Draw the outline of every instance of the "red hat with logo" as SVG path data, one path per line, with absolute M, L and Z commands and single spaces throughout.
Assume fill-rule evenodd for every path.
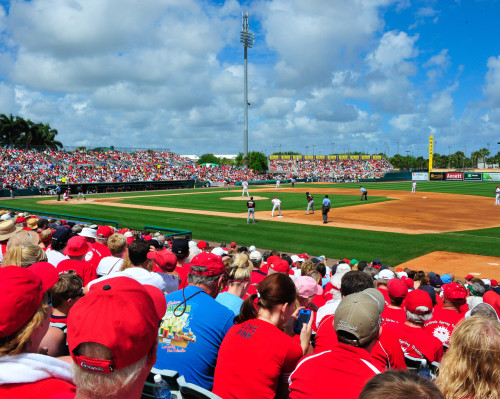
M 495 310 L 500 320 L 500 295 L 495 292 L 491 290 L 492 291 L 487 291 L 483 296 L 483 302 L 488 304 L 492 306 Z
M 470 274 L 468 274 L 465 278 L 465 280 L 469 280 L 473 278 L 474 278 L 474 276 Z
M 59 276 L 54 266 L 46 262 L 38 262 L 27 268 L 16 266 L 7 266 L 0 269 L 0 338 L 4 338 L 9 336 L 17 331 L 27 323 L 34 315 L 42 302 L 43 296 L 51 287 L 57 283 Z
M 411 313 L 419 315 L 423 315 L 433 310 L 433 305 L 432 300 L 430 296 L 426 291 L 422 290 L 413 290 L 408 293 L 403 302 L 403 307 Z
M 177 262 L 177 258 L 175 254 L 168 250 L 161 250 L 163 251 L 150 252 L 147 254 L 147 258 L 152 260 L 157 265 L 163 270 L 161 271 L 171 272 L 175 270 Z
M 289 265 L 287 261 L 277 256 L 270 256 L 267 260 L 267 264 L 269 268 L 276 272 L 283 273 L 288 273 L 289 271 Z
M 491 284 L 491 288 L 492 287 L 494 288 L 498 286 L 498 281 L 494 279 L 492 279 L 490 280 Z
M 443 292 L 444 298 L 452 302 L 461 302 L 466 299 L 467 293 L 464 287 L 458 284 L 459 283 L 451 282 L 453 283 L 445 284 L 443 287 Z
M 99 226 L 96 233 L 96 237 L 99 238 L 108 238 L 113 234 L 113 230 L 110 226 L 106 226 Z
M 127 367 L 137 362 L 149 353 L 156 343 L 158 336 L 158 326 L 166 311 L 166 303 L 165 296 L 158 288 L 148 285 L 144 285 L 128 277 L 116 277 L 92 285 L 88 293 L 73 306 L 68 316 L 67 340 L 71 356 L 77 366 L 90 372 L 107 373 Z M 95 343 L 105 346 L 111 353 L 111 359 L 101 359 L 88 357 L 83 354 L 79 346 L 84 343 Z
M 222 261 L 222 257 L 212 253 L 200 253 L 193 258 L 190 263 L 191 269 L 189 273 L 192 274 L 210 276 L 219 276 L 226 273 L 224 264 Z M 201 266 L 206 267 L 207 271 L 193 271 L 192 266 Z
M 408 292 L 408 287 L 407 285 L 404 281 L 394 278 L 390 280 L 389 280 L 387 284 L 388 292 L 389 296 L 394 299 L 395 298 L 403 298 L 407 296 Z
M 64 254 L 67 256 L 71 256 L 75 257 L 84 255 L 90 250 L 91 246 L 88 242 L 85 237 L 81 236 L 74 236 L 68 240 L 67 246 L 65 247 Z

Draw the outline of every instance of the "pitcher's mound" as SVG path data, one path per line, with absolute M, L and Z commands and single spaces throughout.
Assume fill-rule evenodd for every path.
M 245 197 L 233 196 L 235 197 L 223 197 L 219 199 L 224 200 L 242 201 L 247 201 L 251 198 Z M 267 200 L 270 198 L 265 197 L 255 196 L 253 196 L 253 199 L 256 200 Z

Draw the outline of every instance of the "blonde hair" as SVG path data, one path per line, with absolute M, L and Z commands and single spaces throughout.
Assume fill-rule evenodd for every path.
M 491 319 L 476 316 L 461 321 L 451 335 L 450 346 L 441 363 L 439 374 L 436 382 L 446 399 L 460 399 L 467 398 L 496 399 L 500 398 L 500 323 Z
M 9 247 L 2 261 L 2 266 L 9 266 L 11 265 L 24 267 L 28 267 L 38 262 L 47 261 L 47 257 L 45 251 L 37 245 L 31 243 L 27 243 L 22 245 L 16 245 Z
M 124 260 L 120 269 L 120 271 L 123 271 L 129 268 L 136 267 L 138 266 L 133 265 L 127 253 L 124 257 Z M 152 272 L 154 268 L 154 264 L 153 261 L 148 259 L 148 260 L 143 266 L 139 266 L 150 272 Z
M 74 379 L 79 395 L 95 398 L 104 398 L 122 393 L 122 397 L 126 397 L 126 393 L 130 386 L 139 376 L 142 370 L 146 366 L 148 354 L 137 362 L 122 369 L 115 370 L 111 373 L 102 373 L 85 370 L 73 363 L 72 367 Z M 103 345 L 97 343 L 87 342 L 79 345 L 77 349 L 79 354 L 88 357 L 99 359 L 112 359 L 112 355 L 109 349 Z
M 317 271 L 316 270 L 308 273 L 308 276 L 314 278 L 317 284 L 321 285 L 322 279 L 322 278 L 321 274 Z
M 317 270 L 315 264 L 309 259 L 308 259 L 302 263 L 301 268 L 301 275 L 304 276 L 308 276 L 309 274 L 310 273 Z
M 240 253 L 233 258 L 233 262 L 226 267 L 226 277 L 229 285 L 238 285 L 248 281 L 250 281 L 252 269 L 251 264 L 247 255 L 242 253 Z
M 109 237 L 108 242 L 108 247 L 112 255 L 115 256 L 121 255 L 123 253 L 127 246 L 127 238 L 122 234 L 114 234 Z
M 39 307 L 31 319 L 15 332 L 9 336 L 0 338 L 0 357 L 6 355 L 11 356 L 19 354 L 25 351 L 28 344 L 29 344 L 31 336 L 36 329 L 39 328 L 50 314 L 49 312 L 50 308 L 47 299 L 47 295 L 45 294 Z

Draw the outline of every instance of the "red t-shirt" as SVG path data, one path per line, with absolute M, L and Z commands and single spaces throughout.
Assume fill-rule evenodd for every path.
M 291 337 L 281 331 L 271 323 L 258 319 L 252 319 L 233 326 L 226 335 L 221 345 L 218 355 L 217 364 L 215 370 L 213 392 L 225 399 L 229 398 L 242 399 L 266 398 L 274 399 L 280 377 L 286 380 L 302 356 L 302 348 L 295 343 Z
M 83 280 L 83 287 L 87 286 L 90 282 L 97 278 L 96 269 L 93 269 L 89 262 L 73 260 L 69 259 L 65 259 L 58 264 L 56 269 L 58 273 L 67 272 L 71 270 L 75 270 L 76 274 L 80 276 Z
M 267 274 L 260 270 L 252 270 L 251 275 L 251 282 L 247 291 L 247 294 L 250 295 L 256 294 L 257 290 L 257 286 L 266 276 L 267 278 Z
M 326 300 L 324 299 L 323 295 L 315 295 L 312 301 L 312 303 L 313 303 L 319 308 L 326 304 Z
M 377 288 L 379 292 L 380 291 L 383 294 L 385 302 L 385 306 L 387 307 L 390 303 L 390 298 L 387 289 Z
M 399 309 L 389 308 L 387 305 L 381 315 L 382 321 L 382 325 L 387 324 L 400 324 L 400 323 L 404 324 L 406 321 L 406 311 L 400 308 Z
M 403 353 L 397 338 L 392 332 L 382 328 L 382 333 L 379 340 L 372 350 L 371 355 L 377 367 L 382 368 L 405 370 L 407 369 Z M 338 343 L 337 336 L 333 325 L 334 319 L 334 315 L 328 315 L 321 320 L 315 339 L 315 353 L 318 353 L 329 350 Z
M 425 358 L 430 362 L 440 362 L 443 355 L 443 346 L 440 340 L 424 329 L 410 326 L 406 324 L 390 323 L 383 328 L 390 329 L 398 338 L 402 349 L 405 353 L 413 357 L 421 358 Z
M 17 399 L 26 398 L 49 399 L 57 394 L 66 393 L 70 393 L 74 395 L 76 393 L 76 389 L 74 385 L 61 379 L 53 378 L 46 379 L 31 383 L 5 384 L 0 385 L 0 397 L 3 399 Z
M 375 375 L 383 371 L 375 365 L 372 356 L 364 349 L 339 343 L 334 347 L 327 351 L 311 355 L 301 360 L 290 377 L 290 399 L 328 398 L 332 397 L 346 399 L 357 399 L 365 383 Z
M 95 242 L 85 256 L 84 260 L 90 264 L 94 274 L 95 273 L 101 259 L 108 256 L 112 256 L 109 248 L 105 245 L 98 242 Z
M 443 343 L 448 344 L 452 333 L 457 324 L 465 317 L 465 313 L 443 308 L 434 308 L 432 319 L 424 324 L 424 329 L 430 332 L 433 336 L 437 338 Z

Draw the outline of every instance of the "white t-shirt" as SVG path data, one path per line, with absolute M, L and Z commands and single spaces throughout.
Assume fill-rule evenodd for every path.
M 281 201 L 277 198 L 273 199 L 272 202 L 273 204 L 278 206 L 279 205 L 281 204 Z
M 47 250 L 46 252 L 47 258 L 47 262 L 51 264 L 55 267 L 57 267 L 60 262 L 69 258 L 60 252 L 55 250 Z
M 112 256 L 109 256 L 102 258 L 96 270 L 97 274 L 97 275 L 102 276 L 108 275 L 108 274 L 120 271 L 120 269 L 122 265 L 124 260 L 121 258 Z

